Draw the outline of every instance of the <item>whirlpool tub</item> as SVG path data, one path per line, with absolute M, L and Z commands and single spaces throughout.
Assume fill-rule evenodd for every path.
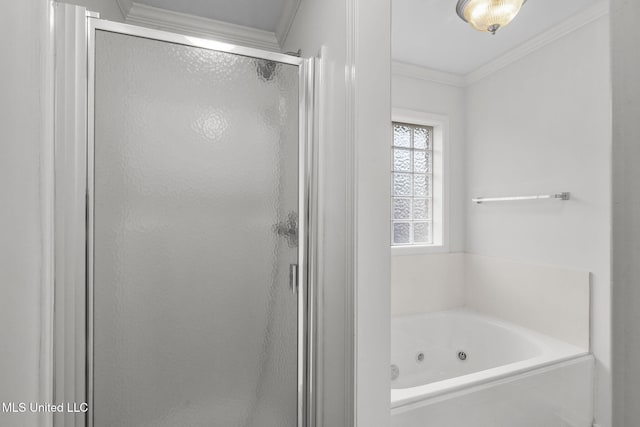
M 513 324 L 467 310 L 462 309 L 435 313 L 399 317 L 392 319 L 391 388 L 392 427 L 455 427 L 459 426 L 524 427 L 590 427 L 593 415 L 593 357 L 585 350 Z

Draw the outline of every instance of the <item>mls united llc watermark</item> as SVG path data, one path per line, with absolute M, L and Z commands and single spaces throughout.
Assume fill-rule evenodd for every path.
M 88 404 L 84 402 L 80 403 L 76 402 L 70 402 L 57 404 L 30 402 L 2 402 L 2 413 L 56 413 L 60 412 L 73 413 L 86 413 L 88 410 Z

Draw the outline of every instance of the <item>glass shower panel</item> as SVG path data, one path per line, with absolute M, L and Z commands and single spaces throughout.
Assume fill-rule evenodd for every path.
M 289 265 L 297 262 L 297 242 L 290 230 L 298 215 L 298 67 L 249 57 L 99 30 L 95 40 L 94 272 L 94 299 L 93 418 L 95 427 L 173 427 L 177 426 L 264 427 L 295 427 L 297 418 L 297 297 L 289 287 Z

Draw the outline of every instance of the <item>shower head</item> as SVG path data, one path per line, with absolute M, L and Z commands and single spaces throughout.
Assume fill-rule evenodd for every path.
M 255 59 L 257 74 L 259 78 L 265 81 L 269 81 L 273 80 L 278 68 L 278 64 L 273 61 L 261 59 Z

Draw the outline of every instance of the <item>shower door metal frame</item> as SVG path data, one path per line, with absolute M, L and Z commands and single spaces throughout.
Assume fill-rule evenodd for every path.
M 298 281 L 297 302 L 298 312 L 297 347 L 297 393 L 298 397 L 297 414 L 297 427 L 314 427 L 315 400 L 315 333 L 315 288 L 313 279 L 315 275 L 314 250 L 316 232 L 312 214 L 315 210 L 315 191 L 314 179 L 316 156 L 313 142 L 313 107 L 314 59 L 298 57 L 201 38 L 99 19 L 96 14 L 87 13 L 87 154 L 86 165 L 87 169 L 86 184 L 87 191 L 86 208 L 87 216 L 86 221 L 86 290 L 87 294 L 86 317 L 86 393 L 89 410 L 86 414 L 86 426 L 93 427 L 93 411 L 94 299 L 94 158 L 95 128 L 95 31 L 104 31 L 187 46 L 206 49 L 298 66 L 299 72 L 299 160 L 298 205 L 299 212 Z

